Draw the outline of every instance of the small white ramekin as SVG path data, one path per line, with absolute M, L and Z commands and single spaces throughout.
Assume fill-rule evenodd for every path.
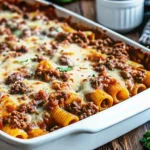
M 96 0 L 96 1 L 97 21 L 101 24 L 107 27 L 117 31 L 120 32 L 128 32 L 139 26 L 142 23 L 144 14 L 144 0 Z

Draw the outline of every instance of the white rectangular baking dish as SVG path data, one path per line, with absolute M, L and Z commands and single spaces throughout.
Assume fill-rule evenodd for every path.
M 50 150 L 48 149 L 55 150 L 59 150 L 57 149 L 66 150 L 88 150 L 96 148 L 118 137 L 147 122 L 150 118 L 149 113 L 150 115 L 150 99 L 149 101 L 150 93 L 150 89 L 147 90 L 129 99 L 102 112 L 81 121 L 63 128 L 49 134 L 39 137 L 31 139 L 24 140 L 15 138 L 1 131 L 0 132 L 0 150 Z M 56 5 L 53 6 L 56 8 L 57 15 L 61 17 L 65 17 L 72 16 L 72 21 L 94 29 L 107 30 L 107 35 L 116 40 L 124 41 L 130 45 L 140 48 L 145 52 L 149 52 L 149 50 L 137 43 L 102 26 L 96 23 L 67 10 Z M 39 2 L 47 4 L 51 3 L 38 0 L 33 0 L 32 3 Z M 24 0 L 30 2 L 30 0 Z

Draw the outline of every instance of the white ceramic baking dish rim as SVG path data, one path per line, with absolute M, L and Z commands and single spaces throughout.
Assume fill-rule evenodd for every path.
M 2 131 L 0 131 L 0 140 L 4 141 L 10 145 L 17 146 L 36 147 L 40 145 L 42 145 L 50 141 L 52 141 L 67 135 L 69 135 L 73 133 L 94 133 L 99 132 L 110 127 L 128 119 L 132 117 L 149 109 L 150 109 L 150 100 L 146 100 L 148 96 L 149 98 L 150 96 L 150 89 L 148 89 L 143 92 L 127 100 L 104 111 L 94 115 L 90 117 L 73 124 L 55 131 L 51 133 L 38 137 L 31 139 L 22 140 L 24 139 L 18 139 L 7 134 Z M 143 46 L 107 28 L 96 23 L 77 14 L 63 8 L 59 6 L 53 4 L 56 9 L 61 16 L 64 15 L 72 16 L 74 19 L 80 21 L 83 25 L 83 23 L 87 26 L 98 29 L 107 30 L 107 35 L 121 41 L 123 41 L 135 47 L 140 48 L 145 52 L 150 52 L 150 50 Z M 51 4 L 51 3 L 39 0 L 34 0 L 34 2 L 39 2 L 47 4 Z M 26 0 L 24 1 L 28 1 L 30 0 Z

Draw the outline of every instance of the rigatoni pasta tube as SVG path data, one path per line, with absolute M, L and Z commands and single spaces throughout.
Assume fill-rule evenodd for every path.
M 67 95 L 69 95 L 66 101 L 65 100 L 65 104 L 69 104 L 73 102 L 74 101 L 79 101 L 77 102 L 82 101 L 82 97 L 75 93 L 70 93 Z
M 3 116 L 8 115 L 9 112 L 15 110 L 16 106 L 16 104 L 9 98 L 11 97 L 5 96 L 4 97 L 0 99 L 0 117 Z
M 121 86 L 119 83 L 114 83 L 116 84 L 109 85 L 107 89 L 106 90 L 108 93 L 109 94 L 112 96 L 114 103 L 115 104 L 116 104 L 129 98 L 129 92 L 126 88 Z
M 140 68 L 144 68 L 144 66 L 143 65 L 133 61 L 129 60 L 128 59 L 127 64 L 128 64 L 134 68 L 137 68 L 135 69 Z
M 58 107 L 56 108 L 52 111 L 51 115 L 55 122 L 62 126 L 66 126 L 70 124 L 78 121 L 80 119 L 78 117 L 62 109 Z
M 67 24 L 63 23 L 61 26 L 62 29 L 67 32 L 72 32 L 70 33 L 75 32 L 77 31 L 71 27 Z
M 104 91 L 102 90 L 96 89 L 98 90 L 96 90 L 93 92 L 89 94 L 88 95 L 91 100 L 98 106 L 100 111 L 104 110 L 112 106 L 113 104 L 113 98 L 108 94 Z
M 2 128 L 2 132 L 3 131 L 8 134 L 15 137 L 23 139 L 27 139 L 28 138 L 28 134 L 23 130 L 16 128 L 10 128 L 9 126 L 5 126 Z
M 143 84 L 135 84 L 132 91 L 131 92 L 132 95 L 135 95 L 145 90 L 146 90 L 146 86 Z
M 38 65 L 37 71 L 38 70 L 42 72 L 44 71 L 48 71 L 54 68 L 52 66 L 48 60 L 42 60 Z M 44 74 L 44 80 L 48 82 L 49 80 L 50 82 L 50 77 L 46 74 Z
M 143 82 L 147 87 L 150 87 L 150 71 L 147 71 L 146 74 L 146 76 Z
M 104 54 L 99 53 L 94 50 L 96 49 L 88 49 L 90 53 L 88 56 L 88 58 L 90 61 L 97 62 L 101 59 L 105 59 L 107 56 Z
M 33 138 L 36 137 L 47 134 L 48 132 L 43 130 L 39 128 L 34 128 L 36 129 L 33 129 L 28 132 L 29 138 Z
M 89 31 L 85 31 L 83 32 L 89 39 L 94 40 L 95 40 L 95 34 L 93 32 Z

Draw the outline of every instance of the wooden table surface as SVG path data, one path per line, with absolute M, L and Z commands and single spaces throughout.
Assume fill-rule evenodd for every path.
M 143 134 L 148 130 L 150 130 L 150 122 L 148 123 L 147 123 L 124 135 L 103 146 L 98 148 L 97 150 L 143 150 L 143 149 L 140 143 L 139 144 L 139 139 L 142 138 Z M 74 2 L 70 3 L 61 5 L 66 8 L 79 14 L 94 21 L 96 21 L 95 1 L 96 0 L 77 0 Z M 141 30 L 141 26 L 134 31 L 133 31 L 130 33 L 124 35 L 136 41 L 138 41 L 140 34 Z

